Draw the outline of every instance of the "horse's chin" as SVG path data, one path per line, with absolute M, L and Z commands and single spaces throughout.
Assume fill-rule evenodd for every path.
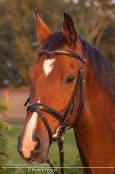
M 47 150 L 47 151 L 42 153 L 42 151 L 39 155 L 33 156 L 29 157 L 31 158 L 23 159 L 26 160 L 26 162 L 28 162 L 30 164 L 39 164 L 44 163 L 48 160 L 48 156 L 49 150 Z
M 30 164 L 40 164 L 45 163 L 48 159 L 48 155 L 45 157 L 33 158 L 32 160 L 32 158 L 28 160 L 25 160 Z

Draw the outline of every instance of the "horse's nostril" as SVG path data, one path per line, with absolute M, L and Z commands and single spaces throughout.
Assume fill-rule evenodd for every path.
M 40 145 L 40 141 L 38 137 L 33 136 L 32 139 L 34 142 L 37 142 L 36 147 L 37 149 Z
M 36 138 L 37 142 L 35 149 L 32 151 L 32 154 L 35 155 L 39 154 L 41 150 L 40 142 L 38 138 Z
M 32 139 L 34 142 L 39 141 L 39 140 L 38 136 L 34 135 L 33 134 Z
M 41 152 L 40 151 L 39 149 L 35 149 L 32 151 L 32 155 L 37 155 Z

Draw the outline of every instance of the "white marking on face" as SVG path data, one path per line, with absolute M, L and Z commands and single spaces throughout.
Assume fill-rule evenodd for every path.
M 42 102 L 40 100 L 40 96 L 37 103 L 38 103 Z
M 37 143 L 33 141 L 32 138 L 33 135 L 37 125 L 37 114 L 38 113 L 34 112 L 31 117 L 26 126 L 23 138 L 23 141 L 22 146 L 23 144 L 22 149 L 23 153 L 25 158 L 29 158 L 30 156 L 30 152 L 35 148 L 36 144 Z M 40 100 L 40 96 L 37 102 L 38 103 L 42 102 Z
M 32 138 L 32 137 L 37 125 L 37 114 L 38 113 L 34 112 L 31 117 L 26 126 L 24 135 L 23 142 L 22 150 L 25 158 L 29 158 L 30 156 L 30 152 L 35 148 L 36 144 L 37 143 L 33 141 Z M 38 103 L 42 102 L 40 100 L 40 96 L 37 102 Z
M 43 68 L 45 75 L 48 76 L 49 74 L 49 72 L 50 74 L 53 69 L 53 64 L 55 61 L 55 59 L 48 59 L 44 61 Z
M 31 117 L 26 126 L 25 131 L 23 138 L 22 147 L 22 151 L 25 158 L 29 158 L 30 156 L 30 152 L 35 148 L 36 144 L 37 143 L 33 141 L 32 138 L 32 137 L 37 125 L 37 114 L 38 113 L 34 112 Z

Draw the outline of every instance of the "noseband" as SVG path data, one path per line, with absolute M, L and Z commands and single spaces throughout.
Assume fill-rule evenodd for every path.
M 70 51 L 65 51 L 59 50 L 50 52 L 46 50 L 42 50 L 37 54 L 40 56 L 44 55 L 43 54 L 47 55 L 47 57 L 51 57 L 55 55 L 64 55 L 78 59 L 82 62 L 82 66 L 80 70 L 79 71 L 75 87 L 72 98 L 67 110 L 66 111 L 63 115 L 54 109 L 46 105 L 41 103 L 29 104 L 29 106 L 27 108 L 27 113 L 32 112 L 36 112 L 43 122 L 48 132 L 49 138 L 49 145 L 53 144 L 52 143 L 52 141 L 58 142 L 60 158 L 60 164 L 61 174 L 64 174 L 63 165 L 64 160 L 63 141 L 62 134 L 63 134 L 65 130 L 69 129 L 75 126 L 79 119 L 81 115 L 84 104 L 84 92 L 83 83 L 84 65 L 85 61 L 84 56 L 85 58 L 83 49 L 82 48 L 82 56 L 79 55 L 74 52 Z M 54 117 L 59 121 L 60 125 L 57 129 L 55 134 L 52 134 L 52 131 L 48 122 L 44 115 L 39 111 L 43 111 L 47 113 L 48 113 Z M 76 118 L 74 121 L 73 125 L 72 125 L 68 127 L 68 121 L 76 104 L 76 100 L 79 87 L 80 89 L 80 101 Z M 52 164 L 48 158 L 47 162 L 50 166 L 53 170 L 54 168 Z M 25 104 L 25 107 L 29 101 L 29 97 L 27 101 Z M 54 173 L 57 174 L 57 171 L 54 170 Z

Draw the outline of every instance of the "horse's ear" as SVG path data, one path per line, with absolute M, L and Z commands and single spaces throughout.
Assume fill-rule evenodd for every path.
M 68 42 L 70 46 L 76 46 L 77 38 L 77 33 L 75 29 L 73 21 L 71 17 L 68 13 L 64 12 L 64 16 L 63 29 L 64 35 L 66 36 L 67 42 Z
M 51 35 L 51 31 L 50 30 L 39 16 L 38 14 L 38 10 L 36 8 L 35 10 L 36 24 L 37 36 L 38 40 L 39 38 L 41 42 L 42 41 L 49 37 Z

